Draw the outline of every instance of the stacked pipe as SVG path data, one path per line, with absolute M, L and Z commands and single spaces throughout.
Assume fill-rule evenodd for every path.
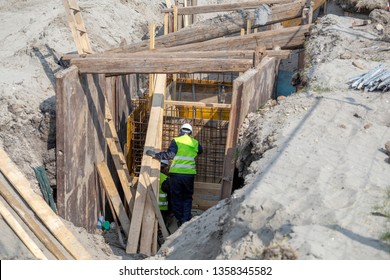
M 375 91 L 380 91 L 385 92 L 390 90 L 390 70 L 386 65 L 381 64 L 374 69 L 366 73 L 359 76 L 353 78 L 349 80 L 350 87 L 359 90 L 363 89 L 369 92 Z

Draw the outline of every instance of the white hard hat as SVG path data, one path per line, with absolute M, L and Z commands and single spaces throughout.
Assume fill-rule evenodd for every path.
M 187 132 L 192 133 L 193 129 L 192 131 L 192 126 L 190 124 L 186 123 L 182 125 L 180 130 L 184 132 Z
M 161 163 L 167 165 L 169 165 L 169 161 L 167 160 L 161 160 Z

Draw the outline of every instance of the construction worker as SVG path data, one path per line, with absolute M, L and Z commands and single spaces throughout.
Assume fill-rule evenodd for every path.
M 160 160 L 173 160 L 169 169 L 170 177 L 170 191 L 172 203 L 172 210 L 178 222 L 178 226 L 191 219 L 192 197 L 194 190 L 194 181 L 196 173 L 196 165 L 195 158 L 204 151 L 198 141 L 191 136 L 193 131 L 191 124 L 185 123 L 180 127 L 180 134 L 171 141 L 170 145 L 166 151 L 157 153 L 152 150 L 147 150 L 146 154 Z

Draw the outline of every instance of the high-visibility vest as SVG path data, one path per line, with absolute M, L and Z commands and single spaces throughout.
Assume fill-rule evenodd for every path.
M 183 135 L 175 138 L 174 139 L 178 147 L 177 152 L 171 164 L 169 171 L 170 173 L 183 174 L 196 174 L 196 164 L 195 159 L 198 153 L 198 141 L 191 137 L 186 134 Z
M 165 193 L 162 189 L 163 182 L 168 178 L 164 173 L 160 172 L 159 192 L 159 207 L 160 211 L 164 211 L 168 210 L 168 202 L 167 193 Z

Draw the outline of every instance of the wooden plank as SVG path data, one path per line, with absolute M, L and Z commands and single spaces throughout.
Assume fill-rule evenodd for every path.
M 205 58 L 213 58 L 236 59 L 252 59 L 254 50 L 243 50 L 221 51 L 209 51 L 187 52 L 166 52 L 164 48 L 158 49 L 148 50 L 136 53 L 129 53 L 125 52 L 117 53 L 102 53 L 86 55 L 72 54 L 64 54 L 62 57 L 63 60 L 70 60 L 76 58 L 81 58 L 92 57 L 108 59 L 109 58 L 114 58 L 139 59 L 158 58 L 162 59 L 167 58 L 196 58 L 200 59 Z
M 93 53 L 92 48 L 91 48 L 88 36 L 80 10 L 76 0 L 64 0 L 65 11 L 70 29 L 71 29 L 72 35 L 75 42 L 78 53 L 82 54 L 83 53 Z
M 147 255 L 151 255 L 157 253 L 153 250 L 158 246 L 154 246 L 157 242 L 157 224 L 155 212 L 153 209 L 153 204 L 157 202 L 157 197 L 156 201 L 152 201 L 152 197 L 149 195 L 146 199 L 144 215 L 142 225 L 141 237 L 140 242 L 140 252 Z M 147 188 L 151 188 L 155 193 L 159 193 L 160 164 L 160 161 L 154 159 L 151 164 L 151 170 L 149 174 L 144 174 L 150 177 L 144 179 L 151 181 L 151 185 L 150 183 Z M 163 118 L 164 106 L 161 106 L 159 113 L 159 120 L 157 130 L 153 132 L 156 136 L 154 140 L 154 149 L 161 150 L 162 146 L 162 136 Z M 162 95 L 165 101 L 166 75 L 158 75 L 156 82 L 155 92 L 154 90 L 153 96 L 158 95 Z M 155 180 L 151 180 L 151 178 L 156 178 Z
M 127 168 L 127 164 L 125 160 L 124 155 L 118 147 L 119 143 L 112 138 L 106 138 L 107 144 L 115 165 L 116 171 L 118 175 L 125 198 L 127 205 L 125 205 L 125 209 L 128 208 L 130 216 L 132 215 L 134 206 L 133 195 L 131 191 L 131 177 Z
M 125 206 L 126 212 L 129 212 L 129 215 L 132 215 L 134 205 L 133 196 L 131 189 L 131 178 L 123 152 L 120 145 L 119 140 L 112 118 L 108 105 L 106 105 L 105 116 L 107 125 L 106 126 L 106 136 L 108 136 L 106 139 L 107 144 L 115 165 L 115 166 L 127 204 Z
M 38 238 L 42 243 L 57 259 L 62 260 L 66 260 L 67 258 L 52 241 L 48 235 L 43 231 L 39 225 L 35 220 L 35 218 L 28 214 L 24 209 L 21 203 L 15 199 L 11 193 L 1 181 L 0 183 L 0 193 L 1 195 L 24 222 Z
M 249 34 L 248 35 L 231 37 L 214 39 L 203 42 L 189 44 L 182 46 L 171 47 L 164 50 L 167 52 L 200 51 L 246 50 L 254 50 L 256 46 L 264 45 L 268 49 L 272 49 L 276 46 L 285 49 L 294 49 L 302 47 L 305 41 L 305 37 L 310 31 L 311 25 L 304 25 L 302 26 L 292 27 L 275 30 L 272 30 Z
M 303 18 L 301 17 L 302 18 L 297 18 L 289 20 L 282 22 L 283 27 L 289 27 L 301 25 L 303 22 Z M 314 0 L 313 12 L 314 11 L 315 11 L 321 7 L 323 5 L 325 5 L 328 0 Z
M 257 69 L 252 69 L 248 71 L 246 76 L 242 76 L 238 78 L 243 80 L 243 91 L 241 104 L 240 109 L 240 116 L 237 128 L 240 128 L 244 120 L 248 113 L 257 111 L 259 107 L 263 105 L 272 97 L 274 86 L 276 74 L 278 70 L 278 61 L 274 58 L 265 57 L 259 65 Z
M 124 248 L 125 250 L 126 246 L 124 243 L 121 231 L 119 227 L 119 222 L 115 213 L 115 209 L 111 200 L 109 198 L 108 203 L 113 217 L 114 221 L 116 225 L 116 228 L 120 245 L 121 245 L 123 250 Z
M 125 209 L 123 205 L 119 194 L 117 190 L 114 182 L 112 178 L 109 170 L 105 161 L 103 161 L 96 165 L 98 173 L 103 184 L 105 191 L 108 196 L 108 198 L 111 202 L 115 211 L 115 213 L 118 217 L 126 236 L 129 234 L 129 230 L 130 222 Z
M 0 149 L 0 170 L 31 208 L 51 232 L 70 254 L 76 259 L 80 259 L 89 260 L 93 258 L 86 250 L 76 238 L 62 222 L 47 204 L 42 197 L 35 193 L 34 192 L 29 182 L 18 169 L 5 152 L 4 150 Z
M 47 258 L 39 248 L 37 245 L 30 237 L 27 233 L 18 222 L 12 215 L 1 201 L 0 202 L 0 214 L 12 229 L 35 257 L 40 260 L 47 260 Z
M 223 176 L 221 198 L 225 198 L 231 195 L 232 186 L 235 163 L 234 153 L 237 142 L 239 129 L 248 113 L 254 112 L 271 98 L 273 91 L 275 80 L 277 70 L 278 72 L 279 62 L 276 58 L 265 57 L 261 62 L 256 69 L 251 69 L 236 79 L 233 84 L 233 88 L 232 107 L 229 120 L 228 135 L 226 142 L 224 167 L 223 172 Z
M 232 189 L 233 177 L 234 176 L 235 160 L 234 153 L 238 137 L 239 128 L 238 124 L 240 116 L 240 111 L 242 96 L 242 86 L 243 82 L 241 80 L 235 79 L 233 83 L 232 99 L 229 119 L 228 130 L 225 149 L 225 155 L 223 171 L 222 178 L 221 197 L 222 199 L 230 197 Z
M 189 15 L 209 13 L 223 12 L 227 12 L 236 10 L 247 9 L 254 9 L 264 4 L 283 4 L 291 2 L 290 0 L 259 0 L 255 1 L 251 1 L 235 3 L 218 4 L 208 5 L 195 6 L 181 7 L 178 8 L 178 15 Z M 161 13 L 166 13 L 173 12 L 172 8 L 161 9 Z
M 245 28 L 248 19 L 251 19 L 252 24 L 252 28 L 258 27 L 279 22 L 298 17 L 301 18 L 302 10 L 306 0 L 299 0 L 299 1 L 283 5 L 279 5 L 271 7 L 271 11 L 266 20 L 262 21 L 256 20 L 256 16 L 254 11 L 248 12 L 244 16 L 242 12 L 237 12 L 228 16 L 217 19 L 214 18 L 199 22 L 189 28 L 185 28 L 173 33 L 166 35 L 157 37 L 155 40 L 155 48 L 168 48 L 211 40 L 217 38 L 233 35 L 239 33 L 241 28 Z M 144 51 L 149 49 L 149 40 L 145 40 L 125 46 L 109 50 L 108 52 L 135 52 Z
M 184 15 L 184 27 L 187 27 L 189 24 L 189 19 L 188 15 Z M 184 0 L 184 7 L 187 7 L 187 0 Z
M 103 209 L 100 199 L 100 190 L 96 185 L 96 172 L 95 163 L 103 160 L 105 156 L 107 147 L 105 139 L 105 99 L 103 94 L 106 88 L 104 75 L 79 75 L 77 67 L 72 66 L 56 74 L 56 139 L 57 145 L 56 149 L 57 165 L 57 205 L 59 215 L 77 226 L 86 228 L 90 232 L 95 232 L 97 219 Z
M 147 191 L 148 189 L 148 194 L 151 202 L 152 202 L 153 209 L 158 220 L 159 226 L 160 224 L 161 229 L 164 239 L 168 237 L 169 235 L 168 231 L 167 229 L 158 204 L 158 200 L 151 186 L 148 186 Z
M 152 170 L 152 163 L 154 162 L 159 165 L 159 161 L 145 154 L 142 158 L 141 168 L 137 186 L 137 192 L 136 192 L 134 209 L 138 209 L 134 213 L 131 221 L 128 240 L 126 250 L 127 253 L 137 253 L 140 239 L 141 226 L 144 215 L 145 205 L 147 194 L 147 187 L 156 182 L 158 183 L 158 177 L 150 177 Z M 151 109 L 145 143 L 144 152 L 149 149 L 161 148 L 159 147 L 155 147 L 156 142 L 156 138 L 161 138 L 163 135 L 157 135 L 157 131 L 159 131 L 159 123 L 162 122 L 161 113 L 164 103 L 164 93 L 154 93 L 153 96 Z M 164 83 L 166 82 L 166 75 L 157 75 L 157 84 Z
M 185 58 L 149 58 L 145 59 L 141 58 L 133 58 L 129 59 L 125 58 L 104 58 L 87 57 L 85 58 L 76 58 L 71 60 L 72 64 L 77 66 L 80 73 L 118 74 L 139 73 L 190 73 L 211 72 L 215 73 L 226 72 L 241 72 L 246 70 L 253 66 L 253 60 L 249 59 L 207 59 Z
M 165 0 L 167 8 L 173 7 L 172 6 L 171 0 Z
M 216 58 L 231 59 L 252 59 L 254 54 L 254 50 L 247 50 L 209 51 L 169 52 L 169 49 L 155 49 L 151 51 L 144 51 L 136 53 L 103 53 L 86 55 L 70 54 L 66 54 L 62 56 L 62 60 L 70 60 L 75 58 L 90 57 L 115 58 L 124 58 L 131 59 L 136 58 L 140 59 L 157 58 L 196 58 L 200 59 L 211 58 L 218 59 Z M 266 54 L 271 57 L 276 57 L 282 59 L 289 58 L 291 54 L 291 50 L 266 50 Z M 106 83 L 110 83 L 110 79 L 114 77 L 106 78 Z
M 164 17 L 164 35 L 167 35 L 169 32 L 169 14 L 165 14 Z
M 174 33 L 178 31 L 178 8 L 175 4 L 173 7 L 173 14 L 174 18 L 173 23 L 173 31 Z
M 217 204 L 220 200 L 221 188 L 221 184 L 210 183 L 200 182 L 195 182 L 194 184 L 193 207 L 196 208 L 203 210 L 206 210 L 211 207 Z

